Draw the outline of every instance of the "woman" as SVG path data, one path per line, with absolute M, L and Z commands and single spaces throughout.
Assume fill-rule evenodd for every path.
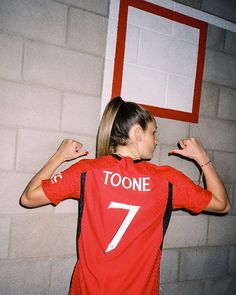
M 65 161 L 77 158 L 87 154 L 80 143 L 72 140 L 64 140 L 56 152 L 46 164 L 33 178 L 26 188 L 21 198 L 21 205 L 28 207 L 36 207 L 51 203 L 56 205 L 67 198 L 75 198 L 80 200 L 78 247 L 79 258 L 75 267 L 71 284 L 70 294 L 114 294 L 159 294 L 159 271 L 163 240 L 170 218 L 172 209 L 183 208 L 192 212 L 198 213 L 204 210 L 209 212 L 226 213 L 230 210 L 230 205 L 225 189 L 201 143 L 197 139 L 191 138 L 180 141 L 180 149 L 174 150 L 170 153 L 181 155 L 195 160 L 201 168 L 206 179 L 207 191 L 198 186 L 176 169 L 166 166 L 157 166 L 146 161 L 151 158 L 158 142 L 156 136 L 156 122 L 151 114 L 133 102 L 125 102 L 119 97 L 111 100 L 105 110 L 100 125 L 97 140 L 97 159 L 81 160 L 63 172 L 52 177 L 55 170 Z

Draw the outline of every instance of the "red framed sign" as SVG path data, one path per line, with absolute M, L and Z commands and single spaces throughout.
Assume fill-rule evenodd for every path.
M 154 116 L 179 120 L 189 122 L 198 122 L 202 82 L 205 56 L 205 52 L 207 32 L 207 23 L 171 10 L 146 1 L 138 0 L 120 0 L 119 16 L 118 21 L 117 33 L 116 48 L 114 62 L 114 69 L 112 85 L 112 97 L 121 96 L 123 77 L 123 72 L 125 56 L 126 36 L 127 32 L 128 10 L 131 7 L 150 13 L 157 16 L 160 16 L 169 20 L 198 29 L 199 33 L 198 47 L 196 69 L 192 101 L 192 111 L 190 112 L 182 111 L 174 109 L 170 109 L 147 104 L 140 104 L 143 106 L 150 111 L 151 111 Z M 132 98 L 127 97 L 123 97 L 124 100 L 132 100 Z

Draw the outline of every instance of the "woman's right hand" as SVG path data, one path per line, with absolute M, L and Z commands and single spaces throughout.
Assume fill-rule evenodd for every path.
M 81 143 L 72 139 L 64 139 L 58 149 L 55 155 L 59 157 L 61 161 L 62 162 L 72 160 L 82 156 L 84 156 L 88 154 L 88 151 L 84 150 L 81 150 L 83 146 Z

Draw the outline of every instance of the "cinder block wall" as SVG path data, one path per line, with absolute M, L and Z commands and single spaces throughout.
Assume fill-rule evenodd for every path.
M 38 294 L 63 295 L 67 293 L 71 275 L 76 258 L 76 249 L 77 203 L 69 199 L 56 207 L 50 206 L 30 210 L 19 207 L 19 198 L 25 186 L 34 174 L 53 153 L 63 138 L 71 137 L 80 140 L 90 152 L 90 157 L 94 157 L 95 137 L 99 119 L 108 12 L 109 6 L 108 0 L 81 1 L 77 0 L 32 0 L 28 1 L 0 0 L 0 133 L 1 137 L 0 166 L 0 294 Z M 236 290 L 236 142 L 236 34 L 213 26 L 209 26 L 208 41 L 200 117 L 199 125 L 163 119 L 158 119 L 160 145 L 153 160 L 158 164 L 169 164 L 181 170 L 197 182 L 199 172 L 193 163 L 174 157 L 168 157 L 168 152 L 182 137 L 197 136 L 201 138 L 225 183 L 233 204 L 231 213 L 223 217 L 203 214 L 198 216 L 193 216 L 181 211 L 174 214 L 166 237 L 161 276 L 162 286 L 162 294 L 189 295 L 235 294 Z
M 182 160 L 167 157 L 167 152 L 176 141 L 176 137 L 189 135 L 199 137 L 207 149 L 212 160 L 224 182 L 232 203 L 232 211 L 226 216 L 219 216 L 211 214 L 204 214 L 193 216 L 180 211 L 172 218 L 165 242 L 161 276 L 162 286 L 162 295 L 187 295 L 191 294 L 202 295 L 210 295 L 214 294 L 227 295 L 236 294 L 236 184 L 236 109 L 236 82 L 235 78 L 236 68 L 236 33 L 209 24 L 208 29 L 206 56 L 201 100 L 200 119 L 198 124 L 175 123 L 170 120 L 158 119 L 160 128 L 160 141 L 166 145 L 160 145 L 160 154 L 159 159 L 160 163 L 169 163 L 190 176 L 193 180 L 197 180 L 199 173 L 192 164 Z M 225 11 L 230 12 L 230 7 L 226 9 L 224 1 L 217 1 L 207 8 L 212 12 L 226 19 Z M 198 3 L 198 9 L 204 9 L 210 1 L 194 1 L 182 0 L 178 1 L 194 7 Z M 227 5 L 231 4 L 231 10 L 235 12 L 235 4 L 230 0 Z M 231 13 L 227 13 L 228 19 L 234 20 Z M 221 14 L 221 7 L 224 12 Z

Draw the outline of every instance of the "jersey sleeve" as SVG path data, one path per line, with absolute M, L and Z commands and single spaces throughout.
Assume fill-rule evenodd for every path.
M 79 199 L 80 197 L 80 179 L 81 173 L 85 171 L 86 170 L 86 166 L 83 161 L 80 161 L 67 169 L 57 174 L 50 179 L 43 180 L 41 183 L 42 187 L 43 190 L 48 199 L 55 205 L 59 204 L 62 201 L 69 198 L 75 198 Z
M 196 184 L 186 176 L 182 173 L 176 170 L 173 170 L 172 174 L 173 192 L 173 201 L 172 199 L 173 205 L 173 209 L 185 209 L 194 213 L 199 213 L 205 209 L 209 203 L 212 197 L 212 193 L 209 191 Z

